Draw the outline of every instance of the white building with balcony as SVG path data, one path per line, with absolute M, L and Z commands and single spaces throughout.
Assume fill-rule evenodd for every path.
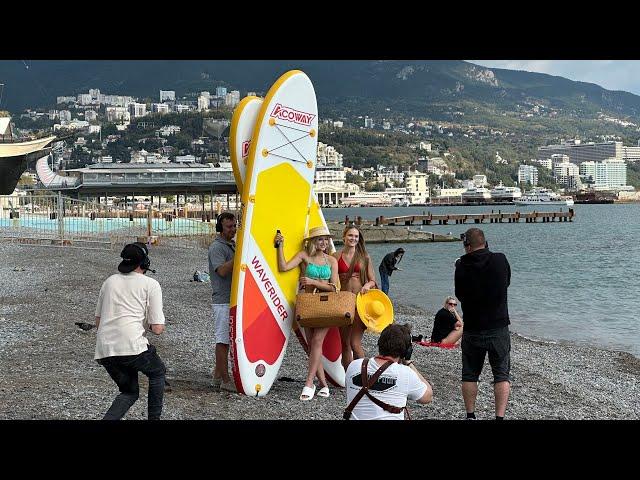
M 407 195 L 411 204 L 426 204 L 429 200 L 430 195 L 427 185 L 427 174 L 415 171 L 405 173 L 405 187 L 407 191 Z

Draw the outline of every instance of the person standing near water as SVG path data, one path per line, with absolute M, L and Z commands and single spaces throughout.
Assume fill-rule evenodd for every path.
M 393 252 L 386 254 L 379 266 L 379 270 L 381 281 L 381 289 L 387 296 L 389 292 L 389 278 L 395 270 L 402 270 L 396 266 L 401 260 L 405 252 L 404 248 L 398 248 Z
M 478 380 L 483 368 L 487 352 L 494 377 L 495 415 L 497 420 L 503 420 L 510 391 L 510 354 L 511 346 L 509 328 L 510 324 L 507 301 L 507 290 L 510 284 L 511 271 L 509 263 L 504 254 L 490 252 L 483 231 L 477 228 L 469 228 L 462 237 L 465 253 L 456 263 L 455 276 L 455 295 L 459 299 L 464 316 L 464 330 L 461 343 L 462 357 L 462 392 L 468 419 L 475 419 L 475 406 L 478 390 Z

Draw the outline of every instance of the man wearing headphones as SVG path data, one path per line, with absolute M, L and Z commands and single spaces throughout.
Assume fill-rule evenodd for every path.
M 380 335 L 378 342 L 379 355 L 371 359 L 363 358 L 352 361 L 346 372 L 347 409 L 344 414 L 344 419 L 361 420 L 403 420 L 408 413 L 407 406 L 407 399 L 415 400 L 421 405 L 432 401 L 433 392 L 430 384 L 420 373 L 410 359 L 413 348 L 409 325 L 391 324 L 384 329 Z
M 462 237 L 465 253 L 456 263 L 455 276 L 455 295 L 459 299 L 464 316 L 464 330 L 461 343 L 462 357 L 462 392 L 468 419 L 475 419 L 475 405 L 478 389 L 477 382 L 482 371 L 487 352 L 494 377 L 495 416 L 497 420 L 503 420 L 510 391 L 510 335 L 508 326 L 510 323 L 507 302 L 507 290 L 510 284 L 511 271 L 509 263 L 504 254 L 490 252 L 483 231 L 477 228 L 469 228 Z
M 216 223 L 216 230 L 218 234 L 210 246 L 208 252 L 209 271 L 212 289 L 212 311 L 214 323 L 215 343 L 215 366 L 213 374 L 213 387 L 236 393 L 236 388 L 229 375 L 228 363 L 230 338 L 229 329 L 229 312 L 235 243 L 233 239 L 236 233 L 236 219 L 233 213 L 223 212 L 218 217 Z
M 148 420 L 159 420 L 162 412 L 166 369 L 155 348 L 145 337 L 146 326 L 156 335 L 163 333 L 165 326 L 161 287 L 155 279 L 145 276 L 146 271 L 151 269 L 146 244 L 136 242 L 125 246 L 120 255 L 124 259 L 118 266 L 119 273 L 110 276 L 101 287 L 95 312 L 97 332 L 95 355 L 94 359 L 105 368 L 119 388 L 120 392 L 105 415 L 103 420 L 120 420 L 139 398 L 138 371 L 149 377 L 148 408 Z

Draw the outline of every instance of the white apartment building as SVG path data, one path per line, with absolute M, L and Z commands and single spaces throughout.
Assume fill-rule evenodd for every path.
M 129 112 L 132 118 L 136 118 L 143 117 L 147 115 L 146 106 L 146 104 L 133 102 L 135 103 L 133 103 L 129 104 Z
M 197 100 L 198 104 L 198 111 L 205 111 L 209 109 L 210 104 L 210 100 L 209 96 L 200 95 Z
M 216 88 L 216 96 L 220 98 L 222 98 L 226 97 L 227 93 L 227 88 L 225 87 L 219 86 L 217 87 Z
M 422 140 L 419 144 L 419 148 L 420 150 L 424 150 L 430 152 L 432 151 L 432 144 L 428 142 L 423 142 Z
M 627 164 L 623 161 L 611 159 L 601 162 L 583 162 L 580 166 L 579 174 L 587 180 L 594 182 L 594 188 L 606 189 L 610 189 L 618 187 L 625 186 L 627 182 Z
M 111 106 L 105 108 L 106 117 L 107 121 L 111 122 L 130 121 L 130 115 L 128 111 L 125 107 L 117 106 Z
M 239 102 L 240 100 L 240 92 L 237 90 L 235 90 L 230 92 L 224 97 L 225 99 L 225 106 L 235 107 Z
M 377 173 L 377 181 L 380 183 L 390 183 L 391 181 L 403 184 L 405 178 L 406 172 L 394 172 L 393 171 L 389 172 Z
M 574 189 L 577 188 L 579 181 L 579 166 L 571 162 L 567 162 L 558 164 L 554 170 L 554 176 L 556 180 L 556 183 L 561 184 L 570 189 Z
M 89 125 L 89 128 L 88 133 L 91 134 L 100 133 L 101 131 L 101 125 Z
M 166 101 L 170 101 L 175 102 L 175 91 L 166 91 L 160 90 L 159 100 L 160 104 Z
M 67 122 L 71 121 L 71 112 L 67 110 L 63 110 L 59 111 L 59 117 L 61 122 Z
M 180 113 L 189 111 L 191 108 L 189 105 L 177 104 L 174 105 L 174 110 L 176 113 Z
M 536 186 L 538 182 L 538 171 L 537 167 L 530 165 L 520 165 L 518 171 L 518 184 L 524 184 L 528 183 L 532 186 Z
M 89 94 L 78 94 L 77 96 L 77 100 L 78 104 L 83 105 L 91 105 L 93 100 L 91 95 Z
M 411 204 L 426 204 L 429 200 L 429 191 L 427 187 L 427 174 L 416 171 L 411 172 L 407 172 L 405 176 L 405 186 L 407 190 L 407 195 Z
M 343 128 L 343 124 L 344 125 L 342 121 L 333 121 L 332 124 L 334 128 Z
M 76 101 L 76 97 L 74 96 L 59 96 L 56 98 L 56 102 L 57 104 L 70 103 L 75 103 Z
M 112 156 L 101 156 L 100 158 L 99 156 L 97 162 L 100 163 L 113 163 L 113 160 Z
M 170 112 L 170 108 L 168 104 L 164 103 L 152 103 L 152 112 L 154 113 L 163 114 L 167 114 Z
M 364 121 L 364 127 L 367 128 L 373 128 L 374 125 L 373 120 L 374 119 L 367 117 L 369 116 L 365 116 Z
M 113 95 L 104 95 L 103 102 L 105 104 L 108 106 L 112 106 L 121 107 L 127 108 L 129 104 L 134 102 L 133 97 L 129 96 Z
M 546 159 L 532 160 L 532 162 L 534 162 L 547 169 L 548 170 L 552 170 L 553 168 L 553 163 L 551 158 Z
M 91 99 L 97 100 L 100 96 L 100 90 L 98 89 L 89 89 L 89 95 L 93 98 Z

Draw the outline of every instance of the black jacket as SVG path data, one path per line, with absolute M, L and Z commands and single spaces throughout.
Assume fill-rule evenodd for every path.
M 502 327 L 510 325 L 507 302 L 507 290 L 510 284 L 511 271 L 510 266 L 504 254 L 491 252 L 486 248 L 462 256 L 456 265 L 455 276 L 455 294 L 461 304 L 464 320 L 464 331 L 469 332 Z
M 390 276 L 394 270 L 397 270 L 396 263 L 395 252 L 391 252 L 385 256 L 379 266 L 379 270 L 383 271 Z

